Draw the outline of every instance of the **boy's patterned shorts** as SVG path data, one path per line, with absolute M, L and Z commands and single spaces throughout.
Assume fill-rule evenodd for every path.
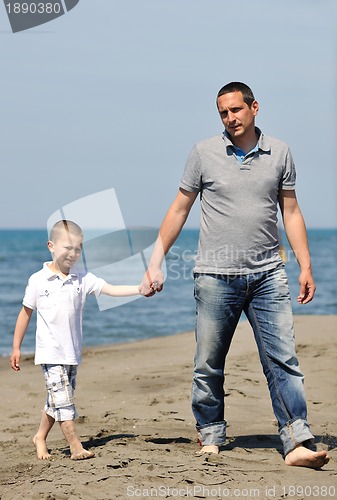
M 76 384 L 77 365 L 65 365 L 43 364 L 42 367 L 46 383 L 47 393 L 47 400 L 44 409 L 48 415 L 49 415 L 57 421 L 75 420 L 77 414 L 74 402 L 74 392 Z

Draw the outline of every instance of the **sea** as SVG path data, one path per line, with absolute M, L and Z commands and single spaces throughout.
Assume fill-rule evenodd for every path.
M 195 321 L 195 306 L 193 294 L 193 270 L 197 249 L 199 233 L 198 229 L 184 229 L 166 257 L 166 278 L 163 291 L 150 298 L 138 297 L 128 302 L 101 306 L 93 295 L 88 297 L 83 318 L 83 346 L 100 346 L 114 343 L 131 342 L 147 338 L 165 336 L 193 330 Z M 50 260 L 50 255 L 46 246 L 47 234 L 46 230 L 12 230 L 2 229 L 0 233 L 0 301 L 1 307 L 0 356 L 8 356 L 11 352 L 13 333 L 17 316 L 22 306 L 21 302 L 29 276 L 40 269 L 43 262 Z M 299 292 L 298 281 L 299 269 L 295 258 L 283 233 L 282 240 L 286 256 L 286 268 L 291 293 L 294 315 L 337 315 L 337 229 L 308 229 L 308 235 L 314 273 L 317 289 L 314 300 L 306 305 L 297 305 L 296 298 Z M 34 353 L 35 327 L 36 317 L 34 313 L 22 345 L 22 353 Z M 110 281 L 116 284 L 137 283 L 141 280 L 142 274 L 135 275 L 134 280 L 129 274 L 130 264 L 123 270 L 123 265 L 119 263 L 115 281 Z M 145 256 L 140 251 L 143 263 Z

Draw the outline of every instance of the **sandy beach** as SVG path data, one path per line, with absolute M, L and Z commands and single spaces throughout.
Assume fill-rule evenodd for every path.
M 308 419 L 316 439 L 317 449 L 328 449 L 332 461 L 319 471 L 298 467 L 288 467 L 284 464 L 281 446 L 267 388 L 258 357 L 251 329 L 246 322 L 239 325 L 230 352 L 226 369 L 226 419 L 228 423 L 227 445 L 219 455 L 194 456 L 199 447 L 190 402 L 191 383 L 194 349 L 194 333 L 190 332 L 133 343 L 86 349 L 77 379 L 76 404 L 79 415 L 76 428 L 85 446 L 97 454 L 94 459 L 77 462 L 70 460 L 68 450 L 57 423 L 52 430 L 47 444 L 53 456 L 51 461 L 37 461 L 31 439 L 36 431 L 45 397 L 44 383 L 40 367 L 33 366 L 33 356 L 25 356 L 19 373 L 12 371 L 7 358 L 1 358 L 1 453 L 0 500 L 31 499 L 55 500 L 153 498 L 249 498 L 276 499 L 337 498 L 337 316 L 296 316 L 295 320 L 297 349 L 305 381 L 308 406 Z

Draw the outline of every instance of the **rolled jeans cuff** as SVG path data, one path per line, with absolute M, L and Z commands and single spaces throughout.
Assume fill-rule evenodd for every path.
M 217 422 L 196 427 L 198 432 L 198 436 L 202 446 L 209 445 L 213 445 L 220 446 L 225 445 L 226 441 L 226 421 L 220 421 L 222 422 Z
M 313 441 L 314 437 L 311 432 L 308 424 L 305 420 L 299 419 L 287 423 L 280 431 L 280 437 L 282 441 L 284 449 L 284 457 L 297 446 L 308 441 Z

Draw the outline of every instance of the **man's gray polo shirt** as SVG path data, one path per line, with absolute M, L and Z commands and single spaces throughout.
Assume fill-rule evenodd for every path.
M 227 135 L 218 135 L 195 145 L 190 153 L 180 185 L 182 189 L 191 192 L 200 192 L 201 204 L 199 248 L 194 272 L 228 274 L 249 274 L 268 270 L 274 268 L 282 262 L 279 252 L 277 218 L 278 190 L 294 190 L 296 177 L 295 167 L 290 150 L 286 144 L 274 138 L 263 135 L 260 130 L 256 129 L 259 135 L 258 149 L 245 157 L 241 164 L 236 157 L 231 140 Z

